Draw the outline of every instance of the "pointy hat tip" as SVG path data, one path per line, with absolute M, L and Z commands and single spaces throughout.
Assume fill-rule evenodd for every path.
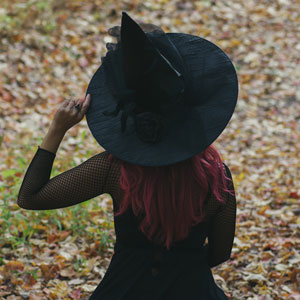
M 140 27 L 125 11 L 122 11 L 122 14 L 121 27 L 128 26 L 129 24 L 133 25 L 133 23 L 136 27 Z M 139 29 L 143 30 L 141 28 Z
M 122 17 L 126 16 L 129 17 L 127 13 L 125 12 L 127 11 L 122 11 Z
M 128 22 L 137 23 L 126 13 L 128 12 L 122 11 L 122 24 Z
M 143 41 L 147 40 L 146 34 L 144 32 L 137 22 L 136 22 L 124 11 L 122 11 L 121 32 L 121 39 L 122 43 L 124 43 L 126 39 L 132 40 L 128 43 L 132 43 L 138 46 L 139 45 L 141 41 Z

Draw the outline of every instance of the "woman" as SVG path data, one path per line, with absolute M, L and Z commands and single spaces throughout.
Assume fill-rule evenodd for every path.
M 235 70 L 230 60 L 222 50 L 207 40 L 183 33 L 165 33 L 157 27 L 147 24 L 138 25 L 123 11 L 121 27 L 115 27 L 109 32 L 118 39 L 118 43 L 106 45 L 109 51 L 88 85 L 86 100 L 64 102 L 57 112 L 47 134 L 27 170 L 18 197 L 18 205 L 25 209 L 40 210 L 67 207 L 109 192 L 113 199 L 116 237 L 115 251 L 106 274 L 89 299 L 114 300 L 122 299 L 165 300 L 228 299 L 222 290 L 215 284 L 210 268 L 229 260 L 235 232 L 236 202 L 231 173 L 212 144 L 225 128 L 233 113 L 238 98 L 238 83 Z M 92 157 L 80 165 L 49 180 L 52 166 L 59 145 L 66 131 L 81 120 L 85 114 L 90 129 L 95 139 L 107 150 Z M 203 243 L 208 236 L 208 245 Z

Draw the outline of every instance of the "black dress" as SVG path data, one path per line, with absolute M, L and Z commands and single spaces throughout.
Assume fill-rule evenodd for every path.
M 228 299 L 222 290 L 216 285 L 210 268 L 215 266 L 229 259 L 235 233 L 236 209 L 236 198 L 228 193 L 223 195 L 227 202 L 226 206 L 220 206 L 213 195 L 209 194 L 206 203 L 207 219 L 193 227 L 188 237 L 182 241 L 174 243 L 169 251 L 149 241 L 138 229 L 137 219 L 130 209 L 124 214 L 114 218 L 116 241 L 112 258 L 105 275 L 88 300 L 217 300 Z M 51 169 L 56 155 L 39 147 L 28 168 L 23 180 L 18 197 L 18 204 L 21 208 L 35 210 L 55 209 L 70 206 L 93 198 L 104 193 L 109 193 L 113 200 L 114 211 L 118 211 L 118 204 L 123 195 L 119 183 L 120 172 L 118 163 L 109 163 L 107 151 L 96 155 L 79 165 L 50 179 Z M 224 164 L 227 175 L 232 179 L 229 168 Z M 228 189 L 234 189 L 233 184 L 229 184 Z M 209 244 L 204 244 L 207 236 Z

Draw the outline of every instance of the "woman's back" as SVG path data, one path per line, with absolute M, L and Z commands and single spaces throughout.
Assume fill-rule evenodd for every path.
M 226 202 L 225 207 L 218 201 L 213 193 L 209 192 L 204 203 L 203 209 L 205 214 L 204 221 L 193 227 L 191 232 L 186 239 L 175 243 L 172 248 L 201 248 L 207 236 L 209 244 L 209 266 L 213 267 L 229 259 L 233 243 L 235 232 L 236 208 L 236 200 L 235 196 L 220 189 L 221 196 Z M 154 244 L 149 241 L 137 228 L 139 223 L 131 208 L 129 208 L 126 214 L 115 217 L 116 234 L 116 238 L 125 244 L 134 247 L 146 247 Z M 120 169 L 121 163 L 117 160 L 112 163 L 106 183 L 105 190 L 113 197 L 114 210 L 115 214 L 119 209 L 120 203 L 124 197 L 124 192 L 120 185 L 120 179 L 121 173 Z M 224 171 L 232 181 L 231 173 L 227 165 L 223 164 Z M 227 189 L 234 190 L 233 184 L 228 182 Z M 128 228 L 123 232 L 124 226 Z M 204 227 L 207 228 L 207 234 L 205 231 Z M 130 233 L 134 234 L 131 237 Z
M 152 242 L 140 231 L 138 218 L 133 213 L 131 207 L 122 215 L 114 217 L 116 237 L 115 252 L 110 265 L 105 276 L 90 299 L 99 299 L 111 294 L 111 299 L 138 299 L 139 295 L 143 295 L 143 299 L 192 299 L 227 299 L 222 290 L 215 284 L 210 268 L 215 266 L 229 259 L 235 234 L 236 202 L 235 196 L 221 192 L 227 204 L 223 207 L 213 194 L 209 193 L 205 202 L 204 209 L 206 216 L 204 220 L 192 228 L 189 234 L 184 240 L 175 242 L 169 250 Z M 104 190 L 112 196 L 115 213 L 119 210 L 120 202 L 124 197 L 124 192 L 120 186 L 121 166 L 120 161 L 114 161 L 111 165 Z M 232 178 L 229 168 L 224 164 L 224 170 L 229 178 Z M 110 280 L 114 280 L 115 290 L 110 284 Z M 208 247 L 203 245 L 208 236 Z M 228 185 L 228 190 L 234 187 Z

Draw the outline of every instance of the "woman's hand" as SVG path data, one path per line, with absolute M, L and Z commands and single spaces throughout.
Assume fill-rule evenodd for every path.
M 55 114 L 54 118 L 52 122 L 51 127 L 55 128 L 58 131 L 65 132 L 78 123 L 82 120 L 88 109 L 89 107 L 91 97 L 89 93 L 84 100 L 84 98 L 80 98 L 79 100 L 65 100 L 61 105 Z M 78 104 L 80 108 L 80 110 L 78 110 L 75 106 Z

